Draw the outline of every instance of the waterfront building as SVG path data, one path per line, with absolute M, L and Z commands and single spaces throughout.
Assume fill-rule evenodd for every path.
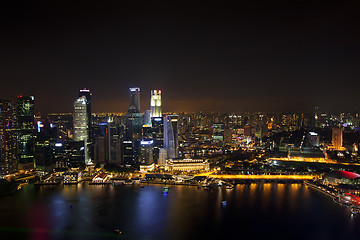
M 178 157 L 179 148 L 178 131 L 178 115 L 167 115 L 164 120 L 164 146 L 167 150 L 167 154 L 168 158 L 174 158 Z
M 34 169 L 34 151 L 35 137 L 34 114 L 34 96 L 19 96 L 16 101 L 17 123 L 17 141 L 18 163 L 18 168 L 23 170 Z
M 178 171 L 183 172 L 202 171 L 209 171 L 210 169 L 210 164 L 208 160 L 200 159 L 169 159 L 166 161 L 165 170 L 168 171 L 172 171 L 170 172 Z
M 68 141 L 64 142 L 61 142 L 55 143 L 55 154 L 54 159 L 56 166 L 56 167 L 69 168 L 84 168 L 85 162 L 84 163 L 85 155 L 85 150 L 84 141 Z
M 140 148 L 139 161 L 141 165 L 149 165 L 154 163 L 153 157 L 154 141 L 152 140 L 144 140 L 140 142 Z
M 93 137 L 92 130 L 92 123 L 91 106 L 91 97 L 92 95 L 89 89 L 83 88 L 85 89 L 80 89 L 78 98 L 79 97 L 85 97 L 86 110 L 87 120 L 87 129 L 88 127 L 87 135 L 88 135 L 87 139 L 87 143 L 90 144 L 93 142 L 92 135 Z
M 162 117 L 154 117 L 156 118 L 152 118 L 152 126 L 151 131 L 152 129 L 152 138 L 154 141 L 154 162 L 157 163 L 158 163 L 160 151 L 161 148 L 164 148 L 164 118 Z
M 143 117 L 140 111 L 140 88 L 130 88 L 130 102 L 128 111 L 125 116 L 125 135 L 123 143 L 123 161 L 125 165 L 130 165 L 134 167 L 138 167 L 139 152 L 140 142 L 142 138 Z M 128 145 L 132 144 L 131 147 Z
M 157 163 L 159 166 L 165 166 L 167 157 L 167 150 L 164 148 L 160 148 L 158 149 L 159 151 Z
M 97 137 L 97 141 L 94 149 L 95 163 L 100 164 L 108 164 L 121 165 L 121 140 L 119 137 L 119 131 L 113 122 L 109 121 L 110 122 L 104 122 L 98 124 L 101 130 L 99 136 Z
M 0 174 L 6 175 L 13 173 L 17 171 L 17 124 L 16 107 L 15 102 L 6 100 L 0 100 Z
M 87 100 L 85 96 L 81 96 L 76 99 L 74 103 L 74 112 L 73 116 L 74 132 L 74 141 L 81 142 L 79 141 L 83 142 L 85 149 L 84 153 L 85 151 L 84 163 L 87 165 L 92 163 L 90 156 L 89 145 L 89 134 L 88 117 L 88 113 Z
M 62 175 L 63 179 L 63 183 L 66 184 L 77 184 L 81 179 L 81 172 L 66 172 Z
M 150 102 L 151 110 L 151 118 L 160 117 L 162 117 L 161 100 L 161 90 L 151 90 L 151 98 Z

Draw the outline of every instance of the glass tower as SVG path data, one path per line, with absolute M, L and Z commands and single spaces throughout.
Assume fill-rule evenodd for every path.
M 167 151 L 167 154 L 168 158 L 177 158 L 178 156 L 179 145 L 178 140 L 178 115 L 168 115 L 165 117 L 164 126 L 164 147 Z
M 34 144 L 35 136 L 34 138 L 35 133 L 34 120 L 34 96 L 19 96 L 16 101 L 17 123 L 17 146 L 19 169 L 30 169 L 34 168 Z

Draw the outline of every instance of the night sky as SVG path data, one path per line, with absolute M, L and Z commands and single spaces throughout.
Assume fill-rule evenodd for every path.
M 331 4 L 328 0 L 310 4 L 300 1 L 289 1 L 285 3 L 271 1 L 267 4 L 243 4 L 232 5 L 224 1 L 188 3 L 181 1 L 154 2 L 126 1 L 75 1 L 12 1 L 0 7 L 0 77 L 1 81 L 0 99 L 13 99 L 18 95 L 36 95 L 36 111 L 47 112 L 71 112 L 79 89 L 87 86 L 93 92 L 93 112 L 126 112 L 128 105 L 128 87 L 137 86 L 141 88 L 141 112 L 149 108 L 150 89 L 163 89 L 163 110 L 180 112 L 205 111 L 311 111 L 315 105 L 324 111 L 360 111 L 360 2 Z

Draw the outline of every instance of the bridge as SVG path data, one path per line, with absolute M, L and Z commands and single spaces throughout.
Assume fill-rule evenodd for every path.
M 236 179 L 243 180 L 241 179 L 248 180 L 311 180 L 317 177 L 317 175 L 301 175 L 289 174 L 259 175 L 255 175 L 235 174 L 237 175 L 223 174 L 218 175 L 216 174 L 210 174 L 206 176 L 219 179 Z

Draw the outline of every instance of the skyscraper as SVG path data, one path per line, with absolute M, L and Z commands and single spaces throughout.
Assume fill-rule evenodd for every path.
M 174 158 L 178 157 L 179 144 L 178 143 L 178 115 L 168 115 L 165 117 L 164 124 L 164 147 L 167 151 L 167 154 L 168 158 Z
M 138 165 L 140 142 L 142 138 L 143 117 L 140 111 L 140 88 L 130 88 L 130 102 L 128 111 L 125 117 L 125 138 L 123 142 L 123 160 L 125 165 L 130 165 L 136 168 Z
M 130 90 L 130 104 L 129 108 L 133 106 L 135 108 L 136 112 L 136 113 L 140 113 L 140 88 L 136 87 L 128 89 Z
M 34 168 L 34 137 L 35 133 L 34 120 L 34 96 L 19 96 L 16 101 L 17 123 L 17 139 L 18 165 L 19 169 L 30 169 Z
M 91 112 L 91 97 L 92 95 L 89 89 L 83 88 L 85 89 L 80 89 L 79 93 L 79 97 L 85 97 L 86 99 L 86 111 L 87 117 L 88 135 L 88 144 L 92 143 L 92 129 Z
M 342 150 L 343 138 L 343 128 L 333 128 L 332 131 L 332 143 L 334 147 L 335 150 Z
M 73 117 L 74 131 L 74 141 L 78 141 L 76 142 L 83 141 L 84 143 L 85 151 L 85 164 L 91 164 L 91 159 L 89 155 L 89 150 L 88 146 L 89 140 L 89 132 L 88 119 L 87 104 L 87 100 L 85 96 L 81 96 L 76 99 L 74 103 L 74 113 Z
M 16 172 L 17 168 L 17 137 L 16 130 L 17 132 L 16 126 L 17 128 L 16 120 L 17 120 L 15 103 L 12 101 L 0 100 L 0 174 L 7 174 Z
M 151 99 L 150 103 L 151 109 L 151 118 L 158 117 L 162 117 L 161 102 L 161 90 L 151 90 Z

